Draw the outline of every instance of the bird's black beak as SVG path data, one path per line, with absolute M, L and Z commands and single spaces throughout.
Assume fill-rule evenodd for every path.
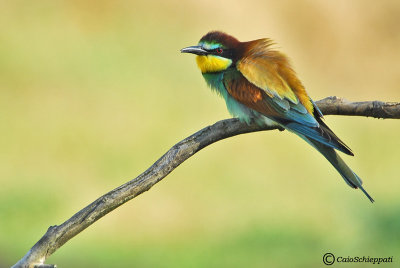
M 188 47 L 181 49 L 181 53 L 190 53 L 198 55 L 207 55 L 207 51 L 200 46 L 191 46 L 189 47 Z

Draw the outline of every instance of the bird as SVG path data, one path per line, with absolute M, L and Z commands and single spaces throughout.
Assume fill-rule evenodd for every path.
M 296 134 L 322 154 L 334 167 L 350 187 L 355 189 L 359 188 L 371 202 L 375 201 L 362 186 L 362 181 L 357 174 L 353 172 L 337 153 L 336 150 L 352 156 L 354 155 L 350 148 L 334 134 L 324 121 L 322 112 L 308 94 L 291 65 L 287 56 L 274 48 L 275 43 L 271 39 L 266 38 L 242 42 L 229 34 L 219 31 L 211 31 L 204 35 L 197 45 L 183 48 L 180 52 L 195 54 L 197 64 L 208 86 L 225 100 L 227 108 L 231 115 L 248 124 L 254 122 L 261 126 L 277 126 Z

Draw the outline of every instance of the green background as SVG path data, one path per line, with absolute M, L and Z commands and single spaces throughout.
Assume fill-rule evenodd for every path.
M 367 100 L 400 101 L 400 1 L 348 1 L 194 1 L 17 1 L 0 1 L 0 267 L 12 265 L 26 253 L 51 225 L 60 224 L 99 196 L 135 177 L 146 169 L 175 143 L 204 127 L 229 116 L 222 100 L 207 88 L 192 56 L 180 54 L 180 48 L 195 44 L 209 30 L 224 30 L 243 41 L 266 37 L 274 38 L 279 49 L 288 55 L 311 96 L 316 100 L 333 95 L 356 101 Z M 363 180 L 365 187 L 377 202 L 373 205 L 358 191 L 350 189 L 325 159 L 299 138 L 290 133 L 274 131 L 242 135 L 216 143 L 195 155 L 152 189 L 106 216 L 66 244 L 46 261 L 65 267 L 321 267 L 323 253 L 330 252 L 338 256 L 395 257 L 392 266 L 400 264 L 400 140 L 400 121 L 356 117 L 326 116 L 326 123 L 353 149 L 356 157 L 343 157 Z

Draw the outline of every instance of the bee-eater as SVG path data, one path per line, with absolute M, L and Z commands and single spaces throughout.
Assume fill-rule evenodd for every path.
M 291 66 L 287 57 L 272 48 L 273 43 L 269 38 L 245 42 L 240 42 L 235 38 L 225 33 L 213 30 L 202 37 L 197 46 L 192 46 L 181 49 L 181 53 L 191 53 L 197 55 L 196 60 L 199 68 L 208 85 L 225 99 L 227 108 L 232 115 L 249 124 L 252 120 L 260 125 L 275 125 L 280 126 L 298 135 L 322 154 L 335 168 L 349 186 L 356 189 L 360 188 L 370 201 L 375 202 L 362 186 L 362 181 L 346 164 L 334 150 L 338 150 L 349 155 L 354 155 L 348 146 L 343 143 L 324 122 L 322 113 L 307 93 L 304 87 Z

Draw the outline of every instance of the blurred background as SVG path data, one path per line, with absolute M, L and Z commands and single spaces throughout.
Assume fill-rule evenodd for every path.
M 243 41 L 269 37 L 277 41 L 279 49 L 288 55 L 309 93 L 315 100 L 334 95 L 357 101 L 367 100 L 400 101 L 400 2 L 396 0 L 278 1 L 88 1 L 28 1 L 0 1 L 0 267 L 10 266 L 23 256 L 51 225 L 60 224 L 101 195 L 135 177 L 145 170 L 174 144 L 209 124 L 230 117 L 223 101 L 208 89 L 195 63 L 194 56 L 180 54 L 180 48 L 195 44 L 209 30 L 224 30 Z M 343 156 L 347 163 L 363 178 L 365 187 L 377 202 L 372 205 L 361 193 L 348 187 L 328 162 L 308 145 L 293 134 L 275 131 L 243 135 L 218 142 L 195 155 L 149 191 L 114 211 L 68 242 L 46 261 L 64 267 L 322 267 L 322 255 L 327 252 L 340 256 L 394 257 L 393 267 L 400 263 L 400 139 L 400 121 L 356 117 L 326 116 L 326 122 L 355 152 L 355 157 Z

